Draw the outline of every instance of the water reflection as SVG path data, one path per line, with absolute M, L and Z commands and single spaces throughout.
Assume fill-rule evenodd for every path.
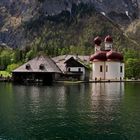
M 134 91 L 134 89 L 138 88 L 139 84 L 134 86 L 127 84 L 121 83 L 93 83 L 91 84 L 73 84 L 46 86 L 23 86 L 8 84 L 0 84 L 1 91 L 0 96 L 0 138 L 11 139 L 11 138 L 16 139 L 58 139 L 117 139 L 121 140 L 126 139 L 137 138 L 139 135 L 138 131 L 140 127 L 139 123 L 140 113 L 138 105 L 140 97 L 137 91 L 135 94 L 130 93 L 130 91 Z
M 106 107 L 107 105 L 107 109 L 110 105 L 110 107 L 113 106 L 114 103 L 116 108 L 116 104 L 119 104 L 123 96 L 124 92 L 124 83 L 95 83 L 97 84 L 92 84 L 91 86 L 92 92 L 91 99 L 93 106 L 96 106 L 94 107 L 101 105 L 102 107 Z
M 117 96 L 124 93 L 124 83 L 122 82 L 118 82 L 114 83 L 95 83 L 91 84 L 93 96 L 94 94 L 96 97 L 96 93 L 98 95 L 104 95 L 108 96 L 112 95 L 112 94 Z

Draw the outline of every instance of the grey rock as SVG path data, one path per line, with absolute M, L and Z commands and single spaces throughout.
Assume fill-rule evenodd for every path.
M 29 22 L 34 19 L 37 19 L 40 15 L 45 16 L 51 16 L 56 15 L 60 13 L 65 10 L 69 11 L 71 13 L 72 6 L 73 4 L 77 5 L 81 3 L 92 5 L 97 11 L 105 16 L 114 22 L 115 22 L 121 25 L 126 25 L 130 23 L 134 20 L 140 18 L 140 0 L 0 0 L 0 43 L 4 43 L 11 47 L 21 47 L 26 45 L 29 40 L 26 38 L 24 29 L 22 25 L 27 22 Z

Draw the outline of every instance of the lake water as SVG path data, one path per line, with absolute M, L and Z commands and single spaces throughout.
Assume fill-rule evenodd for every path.
M 0 140 L 24 140 L 28 139 L 35 140 L 56 140 L 54 139 L 63 140 L 140 140 L 140 83 L 101 83 L 66 85 L 58 84 L 51 86 L 30 86 L 16 85 L 5 83 L 0 83 Z

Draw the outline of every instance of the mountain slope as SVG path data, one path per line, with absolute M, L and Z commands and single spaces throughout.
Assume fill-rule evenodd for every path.
M 92 43 L 91 39 L 97 35 L 101 35 L 103 37 L 108 34 L 112 34 L 115 40 L 115 45 L 121 48 L 132 46 L 136 47 L 134 42 L 123 35 L 123 31 L 121 31 L 117 24 L 122 25 L 126 25 L 136 18 L 139 18 L 139 1 L 121 0 L 112 0 L 108 1 L 104 0 L 68 0 L 70 1 L 64 0 L 59 1 L 55 0 L 1 0 L 0 3 L 0 28 L 0 44 L 6 45 L 10 47 L 19 47 L 21 48 L 27 46 L 38 46 L 41 48 L 53 48 L 57 48 L 57 52 L 62 47 L 74 48 L 71 46 L 79 47 L 89 47 L 87 53 L 91 50 Z M 52 54 L 54 52 L 47 52 Z
M 91 13 L 83 14 L 79 14 L 74 17 L 74 21 L 69 21 L 70 19 L 66 17 L 62 16 L 63 18 L 61 22 L 60 17 L 60 15 L 58 16 L 60 21 L 58 22 L 56 16 L 55 19 L 54 17 L 55 21 L 52 19 L 44 19 L 42 24 L 42 28 L 38 27 L 35 23 L 39 22 L 40 24 L 40 19 L 39 21 L 35 21 L 29 26 L 28 24 L 28 27 L 32 26 L 31 30 L 27 29 L 29 32 L 30 36 L 29 38 L 35 41 L 33 41 L 31 46 L 39 46 L 39 49 L 44 48 L 46 49 L 44 50 L 50 50 L 50 51 L 46 53 L 51 54 L 57 55 L 60 53 L 58 52 L 60 48 L 65 48 L 63 53 L 72 53 L 72 52 L 85 54 L 90 54 L 93 50 L 92 46 L 93 46 L 92 42 L 94 37 L 98 35 L 100 35 L 103 40 L 105 36 L 109 34 L 113 36 L 114 40 L 114 47 L 117 49 L 126 49 L 131 47 L 132 48 L 138 48 L 138 44 L 134 43 L 133 40 L 131 40 L 125 36 L 124 36 L 123 32 L 118 26 L 111 22 L 103 16 L 97 13 L 92 11 Z
M 140 33 L 140 20 L 135 20 L 137 21 L 132 22 L 127 28 L 125 32 L 126 35 L 131 39 L 135 41 L 139 44 L 140 44 L 140 39 L 139 41 Z

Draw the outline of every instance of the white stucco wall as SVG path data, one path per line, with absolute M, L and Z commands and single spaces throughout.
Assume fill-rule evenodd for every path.
M 93 62 L 92 69 L 92 80 L 96 80 L 94 79 L 101 80 L 99 79 L 104 80 L 105 78 L 105 62 L 104 62 L 96 61 L 98 62 Z M 104 71 L 100 72 L 100 66 L 102 66 L 102 70 Z
M 94 79 L 101 80 L 99 79 L 104 80 L 117 80 L 124 79 L 124 63 L 113 61 L 108 61 L 104 62 L 98 61 L 97 62 L 93 62 L 92 67 L 92 80 L 96 80 Z M 100 72 L 100 66 L 104 67 L 101 69 L 104 71 Z M 122 65 L 122 71 L 121 73 L 120 68 Z M 108 67 L 107 70 L 106 72 L 106 67 Z
M 123 80 L 125 77 L 125 67 L 124 63 L 119 64 L 121 65 L 123 69 L 122 70 L 122 74 L 121 72 L 120 76 Z
M 107 70 L 105 79 L 108 80 L 119 80 L 124 78 L 124 64 L 120 62 L 111 61 L 107 61 L 106 64 L 107 67 L 108 65 L 108 72 Z M 122 65 L 122 71 L 121 73 L 120 68 Z

